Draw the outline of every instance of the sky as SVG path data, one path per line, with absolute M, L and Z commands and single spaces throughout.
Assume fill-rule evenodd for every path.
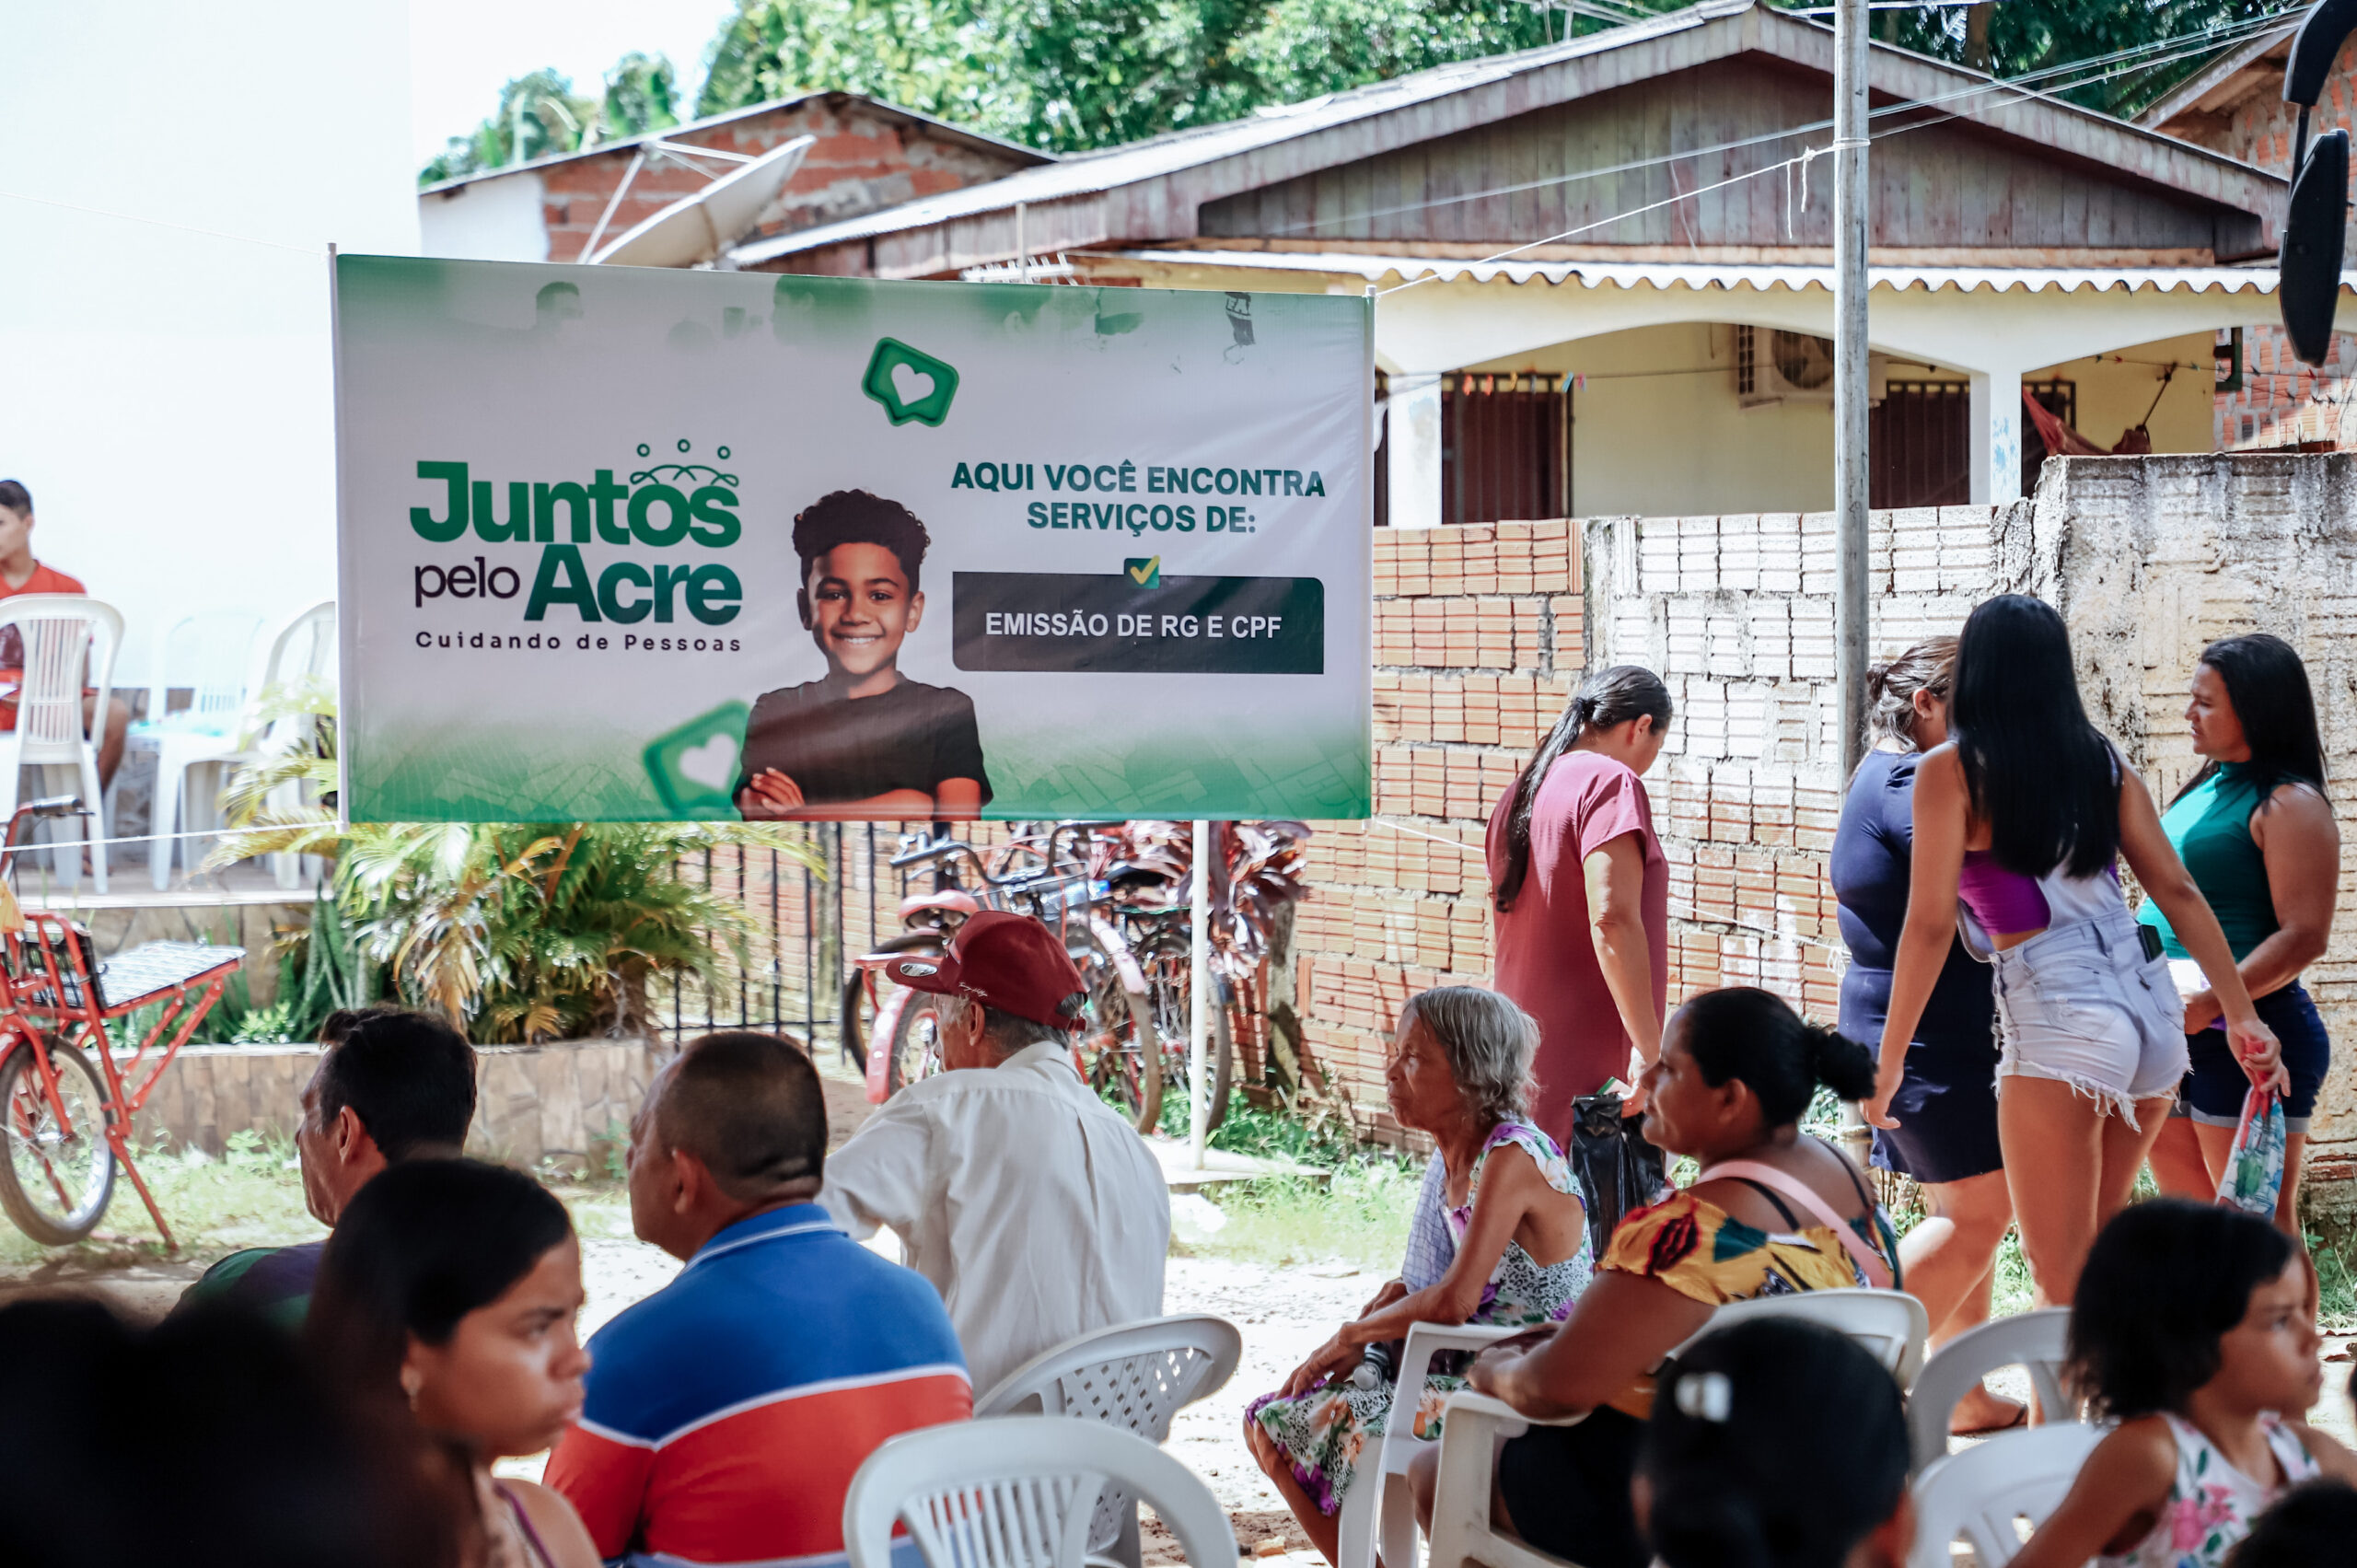
M 668 54 L 679 74 L 683 111 L 690 110 L 702 79 L 702 53 L 725 18 L 737 10 L 734 0 L 411 0 L 413 163 L 422 165 L 442 150 L 449 137 L 469 134 L 494 108 L 505 82 L 547 65 L 573 77 L 577 91 L 595 93 L 610 65 L 632 50 Z

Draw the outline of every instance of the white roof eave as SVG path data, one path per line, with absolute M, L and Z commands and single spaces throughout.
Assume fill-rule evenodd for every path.
M 1531 284 L 1772 290 L 1832 289 L 1832 266 L 1759 263 L 1465 261 L 1353 253 L 1129 250 L 1094 254 L 1165 265 L 1317 273 L 1360 277 L 1370 283 L 1418 281 Z M 1903 265 L 1869 268 L 1875 288 L 2006 292 L 2082 291 L 2275 293 L 2278 274 L 2273 268 L 1960 267 Z

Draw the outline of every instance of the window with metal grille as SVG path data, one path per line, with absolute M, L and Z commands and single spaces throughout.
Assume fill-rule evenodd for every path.
M 1868 439 L 1869 505 L 1876 509 L 1967 504 L 1970 496 L 1970 389 L 1967 382 L 1891 380 L 1887 382 L 1884 399 L 1870 411 Z
M 1442 378 L 1443 490 L 1442 520 L 1449 525 L 1563 517 L 1568 498 L 1566 400 L 1560 376 L 1459 374 Z

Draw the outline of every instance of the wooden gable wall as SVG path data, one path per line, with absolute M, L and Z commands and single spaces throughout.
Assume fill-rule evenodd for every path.
M 1201 207 L 1197 233 L 1206 238 L 1250 238 L 1300 248 L 1374 243 L 1498 246 L 1566 233 L 1655 203 L 1670 203 L 1570 236 L 1565 247 L 1740 261 L 1829 246 L 1831 158 L 1814 159 L 1804 193 L 1800 169 L 1773 172 L 1675 203 L 1670 199 L 1775 164 L 1831 139 L 1829 130 L 1568 182 L 1544 183 L 1569 172 L 1637 163 L 1684 147 L 1714 146 L 1830 117 L 1830 91 L 1825 77 L 1759 53 L 1713 62 L 1224 198 Z M 2023 264 L 2039 260 L 2191 264 L 2250 255 L 2264 244 L 2258 217 L 1953 120 L 1883 136 L 1894 121 L 1879 119 L 1870 162 L 1874 248 L 1928 261 L 1959 251 L 1987 252 L 1991 263 Z M 1475 194 L 1537 183 L 1508 194 Z

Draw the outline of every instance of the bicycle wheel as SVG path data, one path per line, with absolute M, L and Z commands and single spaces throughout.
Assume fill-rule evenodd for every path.
M 1128 988 L 1118 967 L 1093 932 L 1083 930 L 1083 950 L 1075 955 L 1087 989 L 1088 1021 L 1076 1048 L 1091 1086 L 1118 1101 L 1127 1117 L 1142 1133 L 1155 1131 L 1159 1120 L 1164 1086 L 1162 1065 L 1144 997 Z
M 911 1084 L 942 1070 L 939 1020 L 936 997 L 931 993 L 911 992 L 900 1012 L 888 1042 L 886 1087 L 888 1098 Z
M 876 1018 L 881 1004 L 880 997 L 871 1001 L 865 972 L 854 966 L 845 979 L 842 1002 L 841 1051 L 865 1073 Z M 944 937 L 936 931 L 905 932 L 877 944 L 870 951 L 891 953 L 922 953 L 938 956 L 946 946 Z
M 1177 1087 L 1184 1096 L 1191 1081 L 1191 947 L 1185 931 L 1173 931 L 1156 938 L 1140 957 L 1147 983 L 1147 1005 L 1160 1049 L 1166 1088 Z M 1225 1119 L 1233 1069 L 1233 1039 L 1218 976 L 1214 976 L 1206 1044 L 1212 1095 L 1206 1128 L 1216 1129 Z
M 105 1134 L 107 1093 L 98 1070 L 81 1051 L 52 1039 L 45 1043 L 64 1119 L 61 1121 L 46 1090 L 29 1040 L 20 1034 L 0 1063 L 0 1121 L 5 1122 L 7 1159 L 0 1164 L 0 1207 L 24 1234 L 45 1246 L 65 1246 L 84 1238 L 95 1229 L 110 1202 L 117 1165 Z

